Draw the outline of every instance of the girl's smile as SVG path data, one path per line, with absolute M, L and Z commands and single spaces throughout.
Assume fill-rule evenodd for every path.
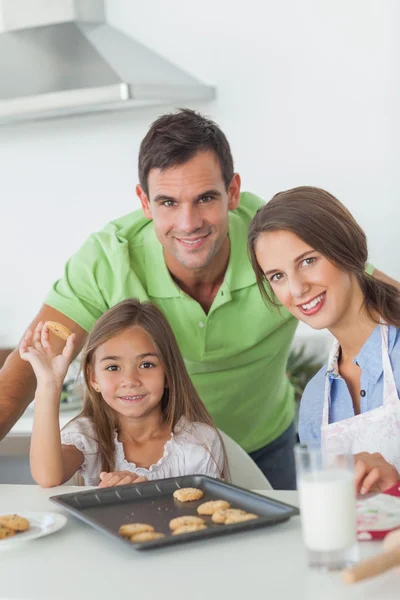
M 139 402 L 146 397 L 146 394 L 141 394 L 143 395 L 127 396 L 119 396 L 119 399 L 123 402 L 131 403 L 138 402 Z

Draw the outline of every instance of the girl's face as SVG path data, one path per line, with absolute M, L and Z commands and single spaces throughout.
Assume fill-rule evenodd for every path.
M 352 276 L 338 268 L 320 253 L 315 250 L 295 234 L 285 230 L 262 233 L 256 242 L 255 249 L 256 258 L 279 302 L 298 319 L 303 321 L 315 329 L 335 329 L 344 316 L 350 305 L 355 283 Z
M 156 349 L 149 335 L 139 327 L 131 327 L 121 332 L 98 347 L 94 354 L 94 367 L 90 375 L 90 382 L 95 389 L 100 392 L 105 402 L 120 415 L 137 419 L 142 418 L 156 411 L 161 412 L 161 401 L 165 388 L 165 373 Z

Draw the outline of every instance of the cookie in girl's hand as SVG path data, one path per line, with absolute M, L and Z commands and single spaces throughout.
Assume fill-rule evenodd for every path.
M 47 321 L 46 324 L 49 330 L 51 331 L 57 336 L 62 339 L 66 341 L 69 337 L 71 333 L 67 327 L 57 322 L 51 321 Z

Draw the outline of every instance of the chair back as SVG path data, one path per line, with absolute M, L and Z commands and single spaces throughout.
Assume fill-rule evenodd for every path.
M 225 433 L 220 430 L 220 433 L 224 442 L 227 455 L 230 472 L 230 477 L 232 483 L 241 487 L 254 490 L 271 490 L 272 486 L 256 464 L 240 445 L 231 438 Z

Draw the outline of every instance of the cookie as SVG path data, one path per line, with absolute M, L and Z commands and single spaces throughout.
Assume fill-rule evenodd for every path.
M 15 532 L 21 532 L 29 530 L 29 522 L 27 519 L 16 514 L 11 515 L 0 515 L 0 524 L 7 528 L 11 529 Z
M 227 518 L 235 516 L 242 516 L 248 514 L 246 511 L 239 509 L 234 509 L 228 508 L 230 509 L 220 509 L 215 512 L 211 517 L 212 521 L 216 523 L 221 524 L 225 523 Z
M 200 524 L 196 525 L 190 525 L 182 526 L 172 532 L 172 535 L 177 535 L 199 531 L 206 529 L 206 528 L 205 524 L 200 525 Z
M 181 502 L 185 502 L 197 500 L 201 499 L 204 495 L 204 492 L 202 490 L 195 488 L 180 488 L 182 489 L 174 490 L 173 497 L 177 500 Z
M 224 523 L 225 525 L 244 522 L 251 520 L 257 519 L 259 517 L 258 516 L 252 513 L 245 513 L 244 515 L 236 514 L 229 516 L 226 518 Z
M 162 533 L 161 533 L 153 531 L 142 531 L 144 532 L 137 533 L 131 537 L 129 538 L 133 542 L 138 542 L 149 541 L 157 539 L 163 538 L 166 536 Z
M 11 529 L 0 524 L 0 540 L 14 536 L 16 532 Z
M 197 507 L 198 514 L 212 516 L 217 510 L 224 509 L 229 509 L 231 505 L 229 502 L 222 500 L 217 500 L 213 501 L 209 501 L 202 504 Z
M 205 525 L 204 519 L 200 517 L 188 515 L 186 516 L 182 516 L 174 518 L 170 521 L 169 526 L 172 531 L 176 530 L 182 527 L 191 526 L 201 526 Z
M 64 340 L 67 340 L 71 333 L 67 327 L 57 322 L 51 321 L 47 321 L 46 324 L 49 330 L 53 332 L 55 335 Z
M 132 523 L 128 524 L 124 524 L 119 528 L 119 532 L 122 536 L 130 538 L 140 533 L 149 532 L 154 532 L 154 527 L 150 525 L 142 523 Z

